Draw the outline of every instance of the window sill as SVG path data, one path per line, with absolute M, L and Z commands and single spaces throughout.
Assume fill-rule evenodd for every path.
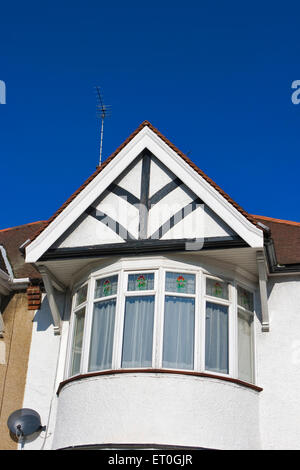
M 235 378 L 217 375 L 204 372 L 188 371 L 168 369 L 156 369 L 152 368 L 146 369 L 133 369 L 127 369 L 107 370 L 96 372 L 92 372 L 71 377 L 65 380 L 60 383 L 57 392 L 57 396 L 64 386 L 72 382 L 92 377 L 111 375 L 121 374 L 138 373 L 148 373 L 171 374 L 184 375 L 209 378 L 232 383 L 260 392 L 264 389 L 251 383 L 246 382 Z

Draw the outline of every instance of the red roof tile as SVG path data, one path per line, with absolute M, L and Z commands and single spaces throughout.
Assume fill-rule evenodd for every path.
M 263 216 L 253 215 L 257 221 L 262 223 L 271 229 L 271 237 L 274 242 L 276 255 L 278 263 L 282 265 L 295 264 L 300 263 L 300 223 L 298 222 L 289 221 L 271 218 Z
M 32 237 L 35 233 L 38 230 L 45 225 L 45 220 L 5 229 L 0 230 L 0 244 L 5 248 L 8 259 L 12 267 L 15 278 L 41 278 L 40 273 L 30 264 L 26 264 L 19 248 L 24 242 Z

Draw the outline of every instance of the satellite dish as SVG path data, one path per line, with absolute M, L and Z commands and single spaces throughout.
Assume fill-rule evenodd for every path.
M 42 428 L 41 423 L 40 415 L 35 411 L 31 409 L 27 408 L 23 408 L 15 411 L 8 417 L 7 425 L 10 431 L 20 440 L 39 431 Z

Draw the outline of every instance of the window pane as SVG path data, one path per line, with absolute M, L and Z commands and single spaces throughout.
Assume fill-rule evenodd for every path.
M 206 325 L 205 342 L 206 340 L 205 349 L 205 366 L 206 370 L 209 370 L 222 373 L 229 373 L 228 362 L 228 307 L 226 306 L 215 304 L 207 301 L 206 306 Z
M 80 371 L 80 366 L 82 351 L 82 343 L 84 326 L 85 312 L 85 308 L 84 308 L 75 313 L 74 329 L 72 349 L 71 366 L 71 375 L 77 375 Z
M 137 367 L 152 367 L 152 361 L 153 330 L 154 312 L 154 296 L 138 296 L 136 297 L 127 297 L 125 307 L 124 331 L 123 340 L 122 367 L 126 368 Z
M 82 303 L 86 301 L 87 295 L 87 284 L 86 284 L 77 291 L 76 296 L 76 303 L 75 305 L 76 307 Z
M 208 278 L 206 278 L 206 294 L 212 296 L 225 299 L 228 299 L 228 283 L 222 282 L 219 281 L 214 279 Z
M 116 299 L 113 299 L 95 303 L 94 307 L 91 340 L 89 364 L 89 371 L 107 369 L 112 367 L 112 356 L 114 333 Z
M 129 274 L 128 279 L 128 291 L 154 290 L 154 273 L 140 273 L 138 274 Z
M 253 311 L 253 294 L 250 292 L 240 287 L 237 288 L 238 294 L 238 305 L 248 310 Z
M 96 281 L 95 294 L 94 298 L 99 298 L 112 295 L 115 295 L 117 292 L 118 276 L 116 275 L 100 279 Z
M 166 283 L 165 290 L 169 292 L 173 292 L 189 294 L 195 294 L 195 275 L 193 274 L 166 272 Z
M 195 320 L 194 315 L 195 307 L 193 298 L 170 296 L 166 296 L 165 303 L 163 349 L 163 366 L 168 368 L 185 369 L 193 369 L 194 357 L 194 324 Z
M 248 315 L 241 311 L 239 311 L 238 314 L 238 373 L 239 379 L 249 382 L 253 382 L 253 359 L 252 336 L 252 330 L 253 316 Z

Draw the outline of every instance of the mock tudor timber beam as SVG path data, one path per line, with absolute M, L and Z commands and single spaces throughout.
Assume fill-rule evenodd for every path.
M 264 254 L 261 250 L 256 252 L 256 256 L 259 278 L 259 285 L 261 302 L 262 322 L 262 332 L 270 332 L 269 314 L 268 308 L 267 285 L 267 274 L 265 258 Z
M 49 274 L 49 270 L 44 266 L 39 266 L 39 270 L 42 276 L 43 281 L 47 295 L 50 308 L 52 316 L 54 323 L 54 334 L 56 335 L 60 335 L 61 331 L 61 318 L 59 310 L 56 301 L 51 277 Z

